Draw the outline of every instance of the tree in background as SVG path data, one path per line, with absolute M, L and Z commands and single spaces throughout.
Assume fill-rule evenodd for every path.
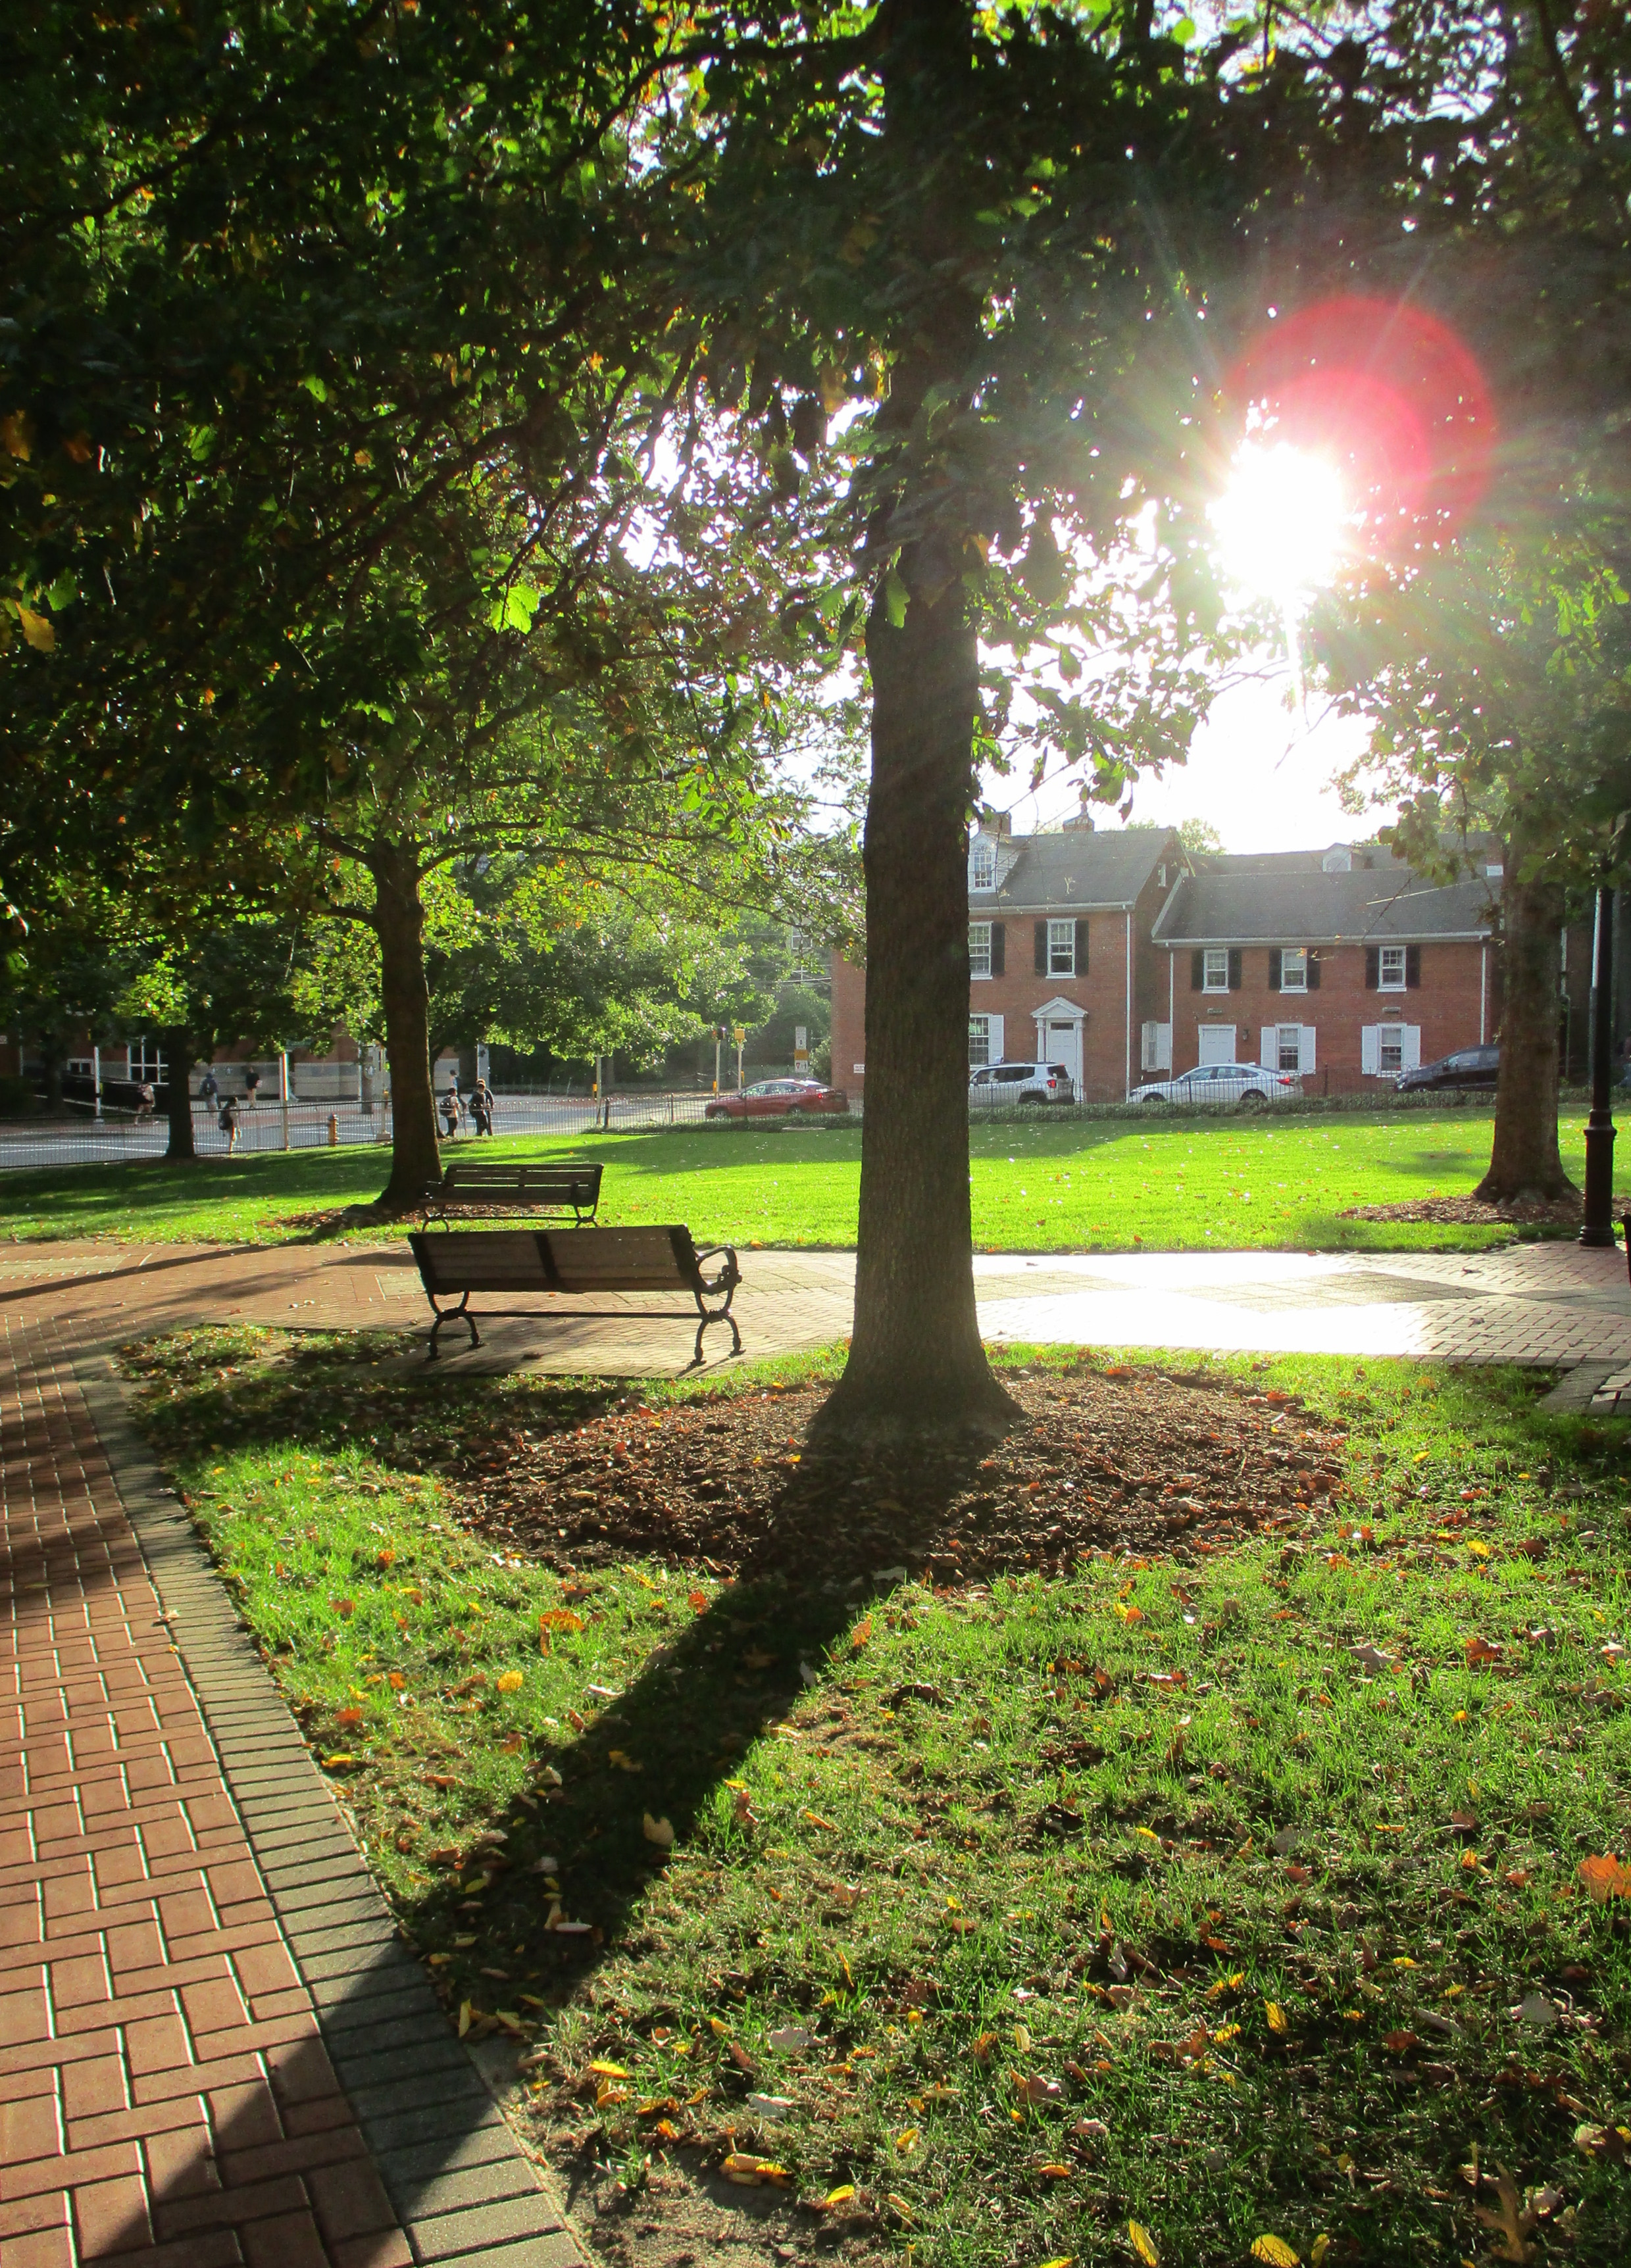
M 1561 937 L 1569 891 L 1617 878 L 1631 868 L 1631 611 L 1620 567 L 1582 529 L 1572 542 L 1554 540 L 1536 555 L 1494 534 L 1458 543 L 1407 578 L 1370 583 L 1328 611 L 1319 648 L 1339 706 L 1372 721 L 1369 755 L 1349 776 L 1350 789 L 1399 806 L 1399 821 L 1382 836 L 1421 873 L 1442 879 L 1484 865 L 1468 839 L 1493 834 L 1506 844 L 1500 901 L 1502 983 L 1502 1050 L 1491 1166 L 1475 1194 L 1502 1205 L 1577 1195 L 1562 1167 L 1559 1143 Z

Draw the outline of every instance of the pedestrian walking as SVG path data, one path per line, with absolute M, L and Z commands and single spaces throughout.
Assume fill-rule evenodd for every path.
M 218 1084 L 211 1068 L 206 1067 L 199 1089 L 199 1099 L 208 1106 L 213 1105 L 217 1101 L 219 1092 Z
M 135 1116 L 136 1123 L 141 1123 L 151 1119 L 155 1112 L 155 1095 L 153 1087 L 150 1083 L 144 1081 L 137 1086 Z
M 218 1116 L 218 1128 L 226 1136 L 228 1154 L 234 1152 L 239 1130 L 237 1099 L 228 1095 L 222 1100 Z
M 495 1099 L 485 1080 L 479 1076 L 470 1094 L 469 1105 L 477 1136 L 491 1136 L 493 1131 L 492 1119 Z
M 245 1078 L 246 1099 L 251 1109 L 256 1106 L 261 1079 L 261 1075 L 257 1068 L 251 1064 L 247 1071 Z
M 446 1139 L 453 1140 L 458 1134 L 461 1107 L 455 1078 L 451 1079 L 441 1106 Z

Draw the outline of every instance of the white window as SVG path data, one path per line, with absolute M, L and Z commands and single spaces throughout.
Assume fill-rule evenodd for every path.
M 1396 1078 L 1403 1071 L 1418 1069 L 1421 1062 L 1421 1028 L 1400 1023 L 1362 1027 L 1362 1071 L 1367 1076 Z
M 999 1063 L 1002 1058 L 1005 1019 L 999 1015 L 971 1015 L 969 1020 L 969 1059 L 970 1070 Z
M 969 864 L 969 887 L 971 892 L 985 892 L 994 888 L 996 880 L 996 851 L 994 841 L 988 837 L 977 836 L 970 850 Z
M 143 1037 L 130 1042 L 129 1050 L 129 1076 L 132 1080 L 141 1082 L 163 1083 L 166 1077 L 166 1064 L 156 1041 Z
M 1322 858 L 1322 871 L 1328 873 L 1351 872 L 1353 865 L 1351 850 L 1344 847 L 1335 846 L 1326 851 Z
M 1227 992 L 1229 989 L 1229 953 L 1227 948 L 1207 948 L 1204 954 L 1203 975 L 1203 990 L 1209 992 Z
M 1074 920 L 1051 920 L 1047 924 L 1048 948 L 1048 973 L 1054 976 L 1075 975 L 1075 924 Z
M 88 1077 L 93 1075 L 94 1061 L 92 1057 L 70 1057 L 66 1062 L 65 1070 L 70 1076 Z
M 1170 1071 L 1172 1061 L 1171 1046 L 1173 1027 L 1169 1024 L 1145 1021 L 1141 1029 L 1141 1068 L 1146 1071 Z
M 1379 951 L 1378 971 L 1378 988 L 1383 990 L 1403 990 L 1406 989 L 1406 948 L 1403 946 L 1383 946 Z
M 1282 992 L 1307 992 L 1308 958 L 1306 948 L 1284 948 L 1280 957 L 1280 989 Z
M 992 924 L 986 922 L 969 924 L 969 946 L 971 979 L 988 979 L 992 974 Z
M 1259 1061 L 1265 1068 L 1298 1074 L 1312 1072 L 1316 1064 L 1316 1031 L 1314 1027 L 1285 1024 L 1261 1027 Z

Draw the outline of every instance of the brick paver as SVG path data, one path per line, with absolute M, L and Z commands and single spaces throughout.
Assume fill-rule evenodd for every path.
M 570 2268 L 582 2255 L 453 2035 L 420 1968 L 403 1949 L 303 1743 L 175 1506 L 144 1461 L 107 1372 L 55 1321 L 13 1314 L 0 1324 L 0 2257 L 10 2268 L 66 2268 L 113 2257 L 168 2267 L 377 2268 L 443 2260 L 516 2268 Z

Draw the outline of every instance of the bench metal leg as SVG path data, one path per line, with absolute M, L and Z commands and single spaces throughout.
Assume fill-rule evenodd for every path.
M 430 1339 L 427 1359 L 433 1360 L 438 1358 L 439 1351 L 437 1343 L 440 1329 L 447 1323 L 456 1321 L 463 1321 L 469 1328 L 471 1348 L 479 1347 L 480 1342 L 475 1318 L 469 1311 L 469 1293 L 467 1290 L 457 1307 L 444 1310 L 437 1307 L 432 1299 L 432 1305 L 435 1319 Z
M 740 1331 L 734 1317 L 730 1312 L 730 1295 L 727 1293 L 724 1307 L 710 1312 L 699 1295 L 695 1295 L 700 1317 L 695 1344 L 693 1359 L 688 1368 L 701 1366 L 704 1359 L 704 1335 L 712 1323 L 727 1322 L 733 1334 L 733 1354 L 740 1354 L 742 1348 Z

